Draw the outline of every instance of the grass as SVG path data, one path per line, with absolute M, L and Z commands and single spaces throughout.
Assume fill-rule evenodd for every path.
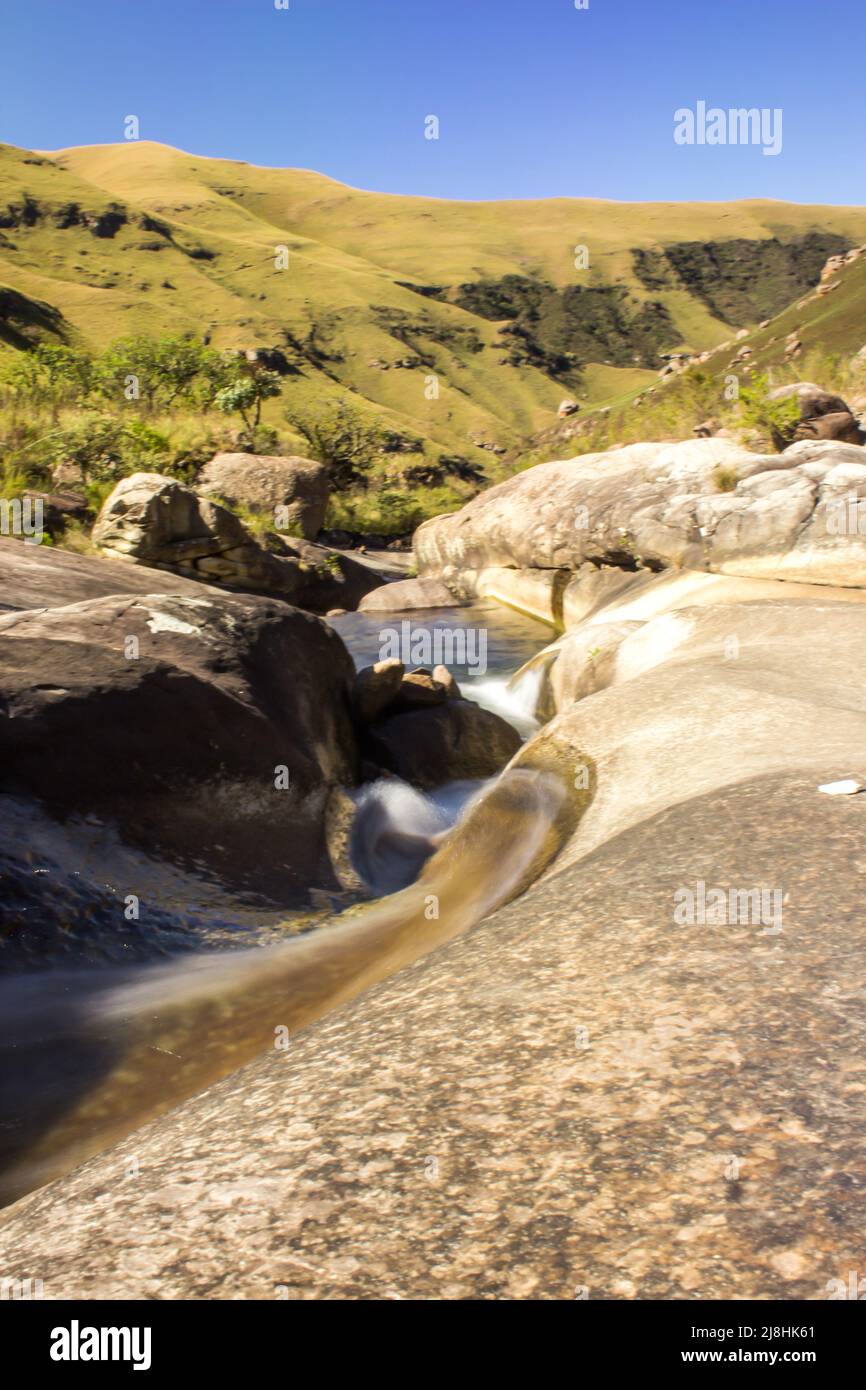
M 698 265 L 708 243 L 790 241 L 815 233 L 866 242 L 866 208 L 794 205 L 765 200 L 718 203 L 621 203 L 572 198 L 475 204 L 355 191 L 320 174 L 197 157 L 148 141 L 37 154 L 0 144 L 0 210 L 12 209 L 12 224 L 0 230 L 0 355 L 26 342 L 59 341 L 96 347 L 132 334 L 203 333 L 216 348 L 281 347 L 290 364 L 281 399 L 264 402 L 262 452 L 308 454 L 304 438 L 285 421 L 285 409 L 347 401 L 408 447 L 376 458 L 366 484 L 333 494 L 326 519 L 328 528 L 393 535 L 411 530 L 427 517 L 458 508 L 476 491 L 534 463 L 648 439 L 685 438 L 709 416 L 760 448 L 768 444 L 763 424 L 724 398 L 724 383 L 767 375 L 771 385 L 807 378 L 842 393 L 866 389 L 864 372 L 849 362 L 866 337 L 866 257 L 842 272 L 843 288 L 820 299 L 808 293 L 747 336 L 753 354 L 746 365 L 733 362 L 742 344 L 708 306 L 706 283 L 691 289 L 665 268 L 651 288 L 635 272 L 637 247 L 658 267 L 661 248 L 679 246 Z M 464 287 L 509 276 L 542 281 L 561 292 L 618 288 L 628 297 L 628 322 L 657 301 L 674 327 L 674 349 L 715 349 L 708 363 L 664 384 L 633 356 L 582 363 L 576 384 L 553 378 L 527 360 L 508 366 L 508 325 L 457 305 L 472 302 Z M 99 425 L 95 413 L 0 402 L 0 488 L 6 497 L 28 487 L 49 488 L 66 441 Z M 114 476 L 144 468 L 193 481 L 198 467 L 216 451 L 237 447 L 233 424 L 210 413 L 176 410 L 147 416 L 142 431 L 119 446 Z M 484 471 L 480 483 L 444 475 L 441 485 L 412 483 L 411 470 L 456 457 Z M 566 442 L 558 431 L 556 409 L 566 394 L 580 400 L 579 432 Z M 111 486 L 111 478 L 93 477 L 86 490 L 95 510 Z M 544 312 L 550 342 L 560 331 L 560 303 L 553 297 Z M 796 331 L 804 350 L 795 362 L 784 361 L 785 340 Z M 121 425 L 130 415 L 120 402 L 98 412 Z M 589 268 L 575 270 L 575 246 L 589 247 Z M 288 268 L 278 270 L 274 254 L 287 248 Z M 245 517 L 259 535 L 264 521 Z
M 710 204 L 623 203 L 570 199 L 477 203 L 395 196 L 354 190 L 316 173 L 202 158 L 144 141 L 72 149 L 47 157 L 0 145 L 0 208 L 29 196 L 48 214 L 5 233 L 0 241 L 0 281 L 62 313 L 63 332 L 96 344 L 131 333 L 207 332 L 216 346 L 284 345 L 297 362 L 297 386 L 323 397 L 343 390 L 370 406 L 391 429 L 422 435 L 433 451 L 460 453 L 496 472 L 479 440 L 513 451 L 526 437 L 553 425 L 559 400 L 573 391 L 532 365 L 504 366 L 500 325 L 448 302 L 464 283 L 513 275 L 541 278 L 555 287 L 622 287 L 637 305 L 658 299 L 673 319 L 681 346 L 717 345 L 731 333 L 698 296 L 673 283 L 650 292 L 635 273 L 632 249 L 726 238 L 794 238 L 819 229 L 856 242 L 866 240 L 866 209 L 798 206 L 759 200 Z M 647 379 L 634 366 L 586 365 L 579 393 L 585 408 L 615 402 Z M 119 207 L 126 219 L 111 236 L 96 236 L 83 224 L 60 225 L 73 205 L 102 217 Z M 575 270 L 574 246 L 589 247 L 589 269 Z M 444 287 L 445 299 L 423 296 L 411 287 Z M 287 247 L 289 267 L 276 270 L 275 251 Z M 423 361 L 419 369 L 394 365 L 414 355 Z M 430 375 L 438 379 L 438 397 L 425 393 Z

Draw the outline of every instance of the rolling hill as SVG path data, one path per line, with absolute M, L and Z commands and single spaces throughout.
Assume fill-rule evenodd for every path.
M 0 342 L 9 350 L 50 338 L 101 345 L 126 334 L 192 331 L 223 347 L 280 347 L 289 362 L 285 396 L 352 393 L 385 416 L 391 428 L 429 441 L 435 451 L 467 455 L 496 475 L 490 450 L 509 451 L 550 424 L 564 395 L 591 406 L 623 398 L 656 379 L 662 352 L 709 349 L 795 305 L 816 283 L 827 256 L 866 241 L 866 208 L 793 205 L 770 201 L 635 204 L 565 199 L 489 203 L 457 202 L 356 191 L 314 172 L 203 158 L 145 141 L 44 153 L 0 145 Z M 847 309 L 840 294 L 821 302 L 828 332 L 845 337 Z

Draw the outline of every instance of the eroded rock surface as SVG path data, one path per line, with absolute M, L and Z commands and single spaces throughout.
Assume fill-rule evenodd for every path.
M 756 455 L 720 439 L 701 439 L 673 444 L 640 444 L 533 467 L 478 496 L 459 512 L 426 522 L 415 535 L 415 550 L 422 575 L 439 575 L 457 594 L 491 594 L 490 573 L 525 572 L 527 585 L 537 585 L 559 572 L 565 585 L 587 563 L 630 571 L 676 567 L 725 574 L 862 587 L 866 578 L 866 519 L 859 530 L 859 498 L 866 514 L 866 456 L 858 446 L 836 442 L 799 442 L 780 455 Z M 530 594 L 523 606 L 563 625 L 556 602 Z M 503 595 L 505 600 L 521 607 L 520 594 Z
M 139 473 L 122 480 L 107 499 L 94 526 L 93 539 L 107 554 L 232 589 L 277 597 L 310 611 L 324 613 L 336 607 L 355 608 L 361 597 L 384 582 L 370 567 L 302 540 L 291 541 L 273 534 L 267 546 L 259 543 L 229 508 L 202 497 L 178 481 L 158 474 Z

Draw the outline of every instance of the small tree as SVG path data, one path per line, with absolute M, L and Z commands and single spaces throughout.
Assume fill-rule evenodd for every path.
M 240 415 L 251 437 L 260 423 L 262 404 L 265 400 L 279 396 L 282 388 L 279 374 L 269 369 L 261 368 L 251 372 L 239 368 L 237 377 L 215 393 L 214 402 L 218 409 L 226 414 L 236 413 Z
M 334 487 L 346 487 L 365 479 L 365 474 L 382 446 L 382 435 L 379 426 L 365 418 L 350 401 L 342 399 L 334 404 L 304 407 L 290 407 L 286 412 L 286 420 L 303 435 L 313 458 L 327 464 Z

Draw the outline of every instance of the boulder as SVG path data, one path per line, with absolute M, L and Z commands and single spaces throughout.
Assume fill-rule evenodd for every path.
M 486 778 L 500 771 L 521 746 L 520 736 L 512 726 L 498 716 L 465 699 L 444 699 L 438 705 L 382 718 L 367 729 L 362 742 L 363 755 L 372 764 L 393 773 L 416 786 L 427 789 L 455 780 Z
M 329 493 L 329 475 L 325 465 L 299 456 L 272 456 L 237 453 L 219 453 L 205 466 L 197 481 L 196 488 L 200 495 L 215 499 L 223 499 L 231 505 L 241 505 L 272 516 L 274 530 L 298 534 L 305 539 L 314 540 L 323 526 Z
M 228 508 L 202 497 L 176 480 L 156 474 L 135 474 L 121 481 L 106 500 L 93 530 L 93 542 L 110 555 L 245 592 L 277 597 L 320 614 L 336 607 L 354 608 L 361 597 L 384 582 L 375 571 L 352 560 L 302 540 L 290 542 L 274 535 L 268 547 L 259 543 Z
M 459 602 L 441 579 L 427 578 L 411 578 L 382 585 L 364 596 L 358 604 L 358 612 L 384 612 L 459 606 Z
M 399 693 L 404 674 L 404 665 L 398 658 L 388 658 L 360 669 L 356 675 L 353 687 L 352 701 L 356 719 L 362 725 L 373 723 L 393 702 Z
M 15 539 L 0 537 L 0 612 L 4 611 L 58 606 L 113 594 L 186 594 L 192 597 L 206 597 L 214 593 L 208 585 L 151 569 L 137 567 L 107 556 L 83 556 L 53 547 L 25 544 Z
M 834 440 L 861 446 L 866 442 L 866 432 L 861 427 L 851 411 L 829 413 L 812 419 L 801 421 L 794 433 L 794 441 L 819 439 Z
M 39 802 L 54 818 L 87 817 L 114 825 L 123 839 L 153 856 L 206 872 L 223 884 L 283 903 L 300 900 L 310 884 L 330 882 L 322 825 L 328 788 L 355 777 L 357 758 L 349 707 L 354 665 L 339 637 L 328 625 L 285 604 L 258 598 L 232 598 L 205 591 L 206 596 L 160 595 L 106 597 L 60 607 L 7 613 L 0 621 L 0 791 Z
M 398 713 L 428 709 L 442 704 L 448 698 L 445 686 L 437 681 L 429 670 L 419 668 L 406 673 L 403 678 L 396 697 L 389 712 Z
M 799 422 L 793 421 L 787 426 L 771 425 L 771 433 L 775 447 L 781 451 L 797 440 L 814 438 L 833 439 L 854 444 L 864 444 L 866 433 L 861 431 L 849 407 L 842 398 L 827 391 L 813 383 L 799 382 L 774 389 L 769 394 L 769 400 L 776 403 L 796 401 L 799 411 Z
M 567 578 L 588 563 L 635 572 L 673 567 L 736 575 L 858 586 L 866 584 L 866 515 L 861 533 L 845 506 L 862 498 L 866 514 L 866 457 L 859 447 L 834 441 L 795 442 L 783 454 L 757 455 L 719 438 L 674 443 L 638 444 L 533 467 L 482 493 L 456 513 L 425 522 L 414 536 L 418 568 L 425 576 L 446 575 L 449 586 L 471 599 L 495 566 L 501 574 L 536 571 L 538 584 L 557 584 L 556 571 Z M 554 602 L 549 605 L 558 626 L 563 624 Z
M 434 667 L 432 672 L 433 680 L 439 684 L 445 691 L 446 697 L 450 699 L 462 699 L 459 685 L 453 674 L 446 666 L 439 664 Z

